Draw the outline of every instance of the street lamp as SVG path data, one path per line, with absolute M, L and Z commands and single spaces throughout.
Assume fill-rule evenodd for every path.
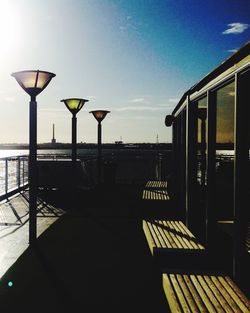
M 17 81 L 20 86 L 30 95 L 29 120 L 29 243 L 31 244 L 36 241 L 37 231 L 36 215 L 37 205 L 37 144 L 37 107 L 36 96 L 44 90 L 55 75 L 55 74 L 49 72 L 37 70 L 27 70 L 25 71 L 16 72 L 11 74 Z
M 64 99 L 60 101 L 64 103 L 68 109 L 72 114 L 72 160 L 75 164 L 76 160 L 76 153 L 77 135 L 77 120 L 76 115 L 81 109 L 85 103 L 89 101 L 90 100 L 76 98 L 72 98 L 68 99 Z
M 98 182 L 100 185 L 101 177 L 101 123 L 102 121 L 110 111 L 104 110 L 95 110 L 88 113 L 92 113 L 96 120 L 97 120 L 98 124 Z

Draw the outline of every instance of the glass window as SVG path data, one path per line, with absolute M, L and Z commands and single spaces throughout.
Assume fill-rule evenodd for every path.
M 234 131 L 235 91 L 235 83 L 233 82 L 216 91 L 216 205 L 217 219 L 222 220 L 233 220 L 233 197 L 234 191 L 233 187 L 234 179 Z

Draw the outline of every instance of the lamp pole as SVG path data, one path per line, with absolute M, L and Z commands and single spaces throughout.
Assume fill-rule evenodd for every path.
M 69 111 L 72 113 L 72 162 L 75 163 L 76 163 L 76 158 L 77 154 L 76 150 L 77 146 L 77 120 L 76 115 L 81 109 L 85 103 L 89 101 L 89 100 L 77 98 L 71 98 L 69 99 L 62 99 L 61 102 L 65 102 L 64 103 Z
M 37 203 L 37 170 L 36 166 L 37 156 L 37 103 L 35 98 L 31 97 L 29 109 L 29 237 L 29 241 L 31 245 L 34 241 L 35 242 L 37 234 L 37 223 L 36 219 Z
M 102 153 L 101 148 L 102 148 L 101 145 L 102 138 L 101 137 L 102 126 L 101 125 L 101 121 L 98 121 L 98 183 L 102 182 L 101 181 L 101 151 Z
M 75 162 L 76 162 L 77 150 L 76 152 L 77 140 L 77 121 L 76 114 L 72 114 L 72 161 Z
M 98 123 L 98 152 L 97 161 L 98 179 L 98 184 L 102 183 L 101 182 L 101 155 L 102 149 L 101 145 L 102 137 L 102 128 L 101 123 L 102 121 L 110 111 L 104 110 L 95 110 L 88 113 L 92 113 Z
M 24 71 L 16 72 L 11 74 L 17 81 L 22 88 L 30 95 L 29 112 L 29 244 L 34 244 L 36 240 L 37 234 L 37 215 L 36 217 L 37 209 L 37 107 L 36 96 L 45 89 L 53 77 L 55 77 L 55 74 L 48 72 L 36 70 L 32 70 L 30 71 Z

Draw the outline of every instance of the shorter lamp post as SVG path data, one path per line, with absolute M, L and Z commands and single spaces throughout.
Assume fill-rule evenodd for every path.
M 29 242 L 30 244 L 34 243 L 36 239 L 37 229 L 36 217 L 37 199 L 37 158 L 37 107 L 36 96 L 43 91 L 50 82 L 53 77 L 55 77 L 55 74 L 49 72 L 37 70 L 29 70 L 27 71 L 23 71 L 17 72 L 10 74 L 17 80 L 18 84 L 31 96 L 29 111 Z
M 88 113 L 92 113 L 96 120 L 97 120 L 98 124 L 98 158 L 97 162 L 98 166 L 98 182 L 100 185 L 101 179 L 101 130 L 102 132 L 101 123 L 102 121 L 110 111 L 104 110 L 95 110 Z
M 76 154 L 77 136 L 77 120 L 76 115 L 81 109 L 85 103 L 89 101 L 90 100 L 76 98 L 72 98 L 68 99 L 64 99 L 60 101 L 64 103 L 68 109 L 72 114 L 72 160 L 75 164 L 76 160 Z

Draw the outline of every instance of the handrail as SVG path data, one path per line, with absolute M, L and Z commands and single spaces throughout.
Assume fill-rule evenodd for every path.
M 19 191 L 25 188 L 28 184 L 28 155 L 20 155 L 22 156 L 17 156 L 1 157 L 0 160 L 0 200 L 5 199 Z

